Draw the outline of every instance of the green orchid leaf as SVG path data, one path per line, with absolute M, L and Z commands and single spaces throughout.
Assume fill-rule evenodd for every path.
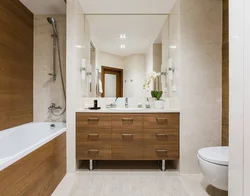
M 157 100 L 161 100 L 160 99 L 162 96 L 163 92 L 162 91 L 158 91 L 156 96 Z
M 151 91 L 151 95 L 152 97 L 156 97 L 156 91 L 152 90 L 154 91 Z

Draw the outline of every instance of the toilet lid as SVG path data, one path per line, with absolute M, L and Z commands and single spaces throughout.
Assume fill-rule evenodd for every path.
M 227 147 L 207 147 L 209 148 L 204 148 L 199 150 L 198 153 L 199 157 L 205 160 L 206 161 L 210 162 L 215 164 L 226 165 L 228 166 L 229 152 L 229 148 Z

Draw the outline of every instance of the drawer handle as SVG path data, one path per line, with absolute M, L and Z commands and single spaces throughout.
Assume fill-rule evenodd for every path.
M 132 118 L 122 118 L 122 121 L 134 121 L 134 119 Z
M 88 137 L 95 137 L 99 138 L 99 134 L 88 134 Z
M 122 134 L 122 138 L 127 137 L 132 137 L 132 139 L 134 135 L 132 134 Z
M 88 121 L 99 121 L 99 118 L 88 118 Z
M 166 137 L 167 139 L 168 135 L 166 134 L 160 134 L 156 133 L 156 137 Z
M 156 152 L 159 153 L 167 153 L 167 150 L 165 149 L 157 149 Z
M 166 118 L 156 118 L 157 123 L 159 121 L 166 121 L 167 123 L 168 119 Z
M 94 153 L 98 154 L 99 152 L 99 150 L 97 149 L 90 149 L 89 148 L 88 153 Z

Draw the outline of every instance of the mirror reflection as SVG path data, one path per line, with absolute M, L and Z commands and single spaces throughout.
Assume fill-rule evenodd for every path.
M 89 65 L 86 65 L 86 70 L 87 80 L 86 79 L 87 90 L 83 93 L 85 97 L 150 97 L 152 90 L 163 91 L 163 97 L 167 92 L 167 81 L 169 58 L 168 59 L 169 38 L 168 15 L 85 15 L 85 28 L 88 24 L 90 32 L 90 58 Z

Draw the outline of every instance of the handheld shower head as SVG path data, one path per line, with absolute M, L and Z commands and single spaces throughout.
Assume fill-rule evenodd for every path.
M 53 17 L 48 17 L 47 20 L 52 26 L 53 28 L 54 34 L 57 35 L 56 21 Z

